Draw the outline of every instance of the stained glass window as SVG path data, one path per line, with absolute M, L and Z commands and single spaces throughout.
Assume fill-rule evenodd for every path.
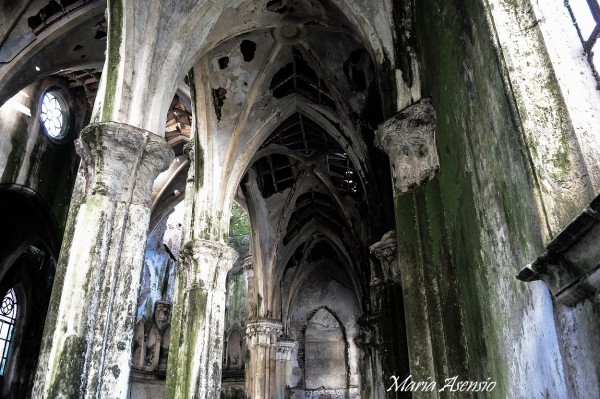
M 0 375 L 4 375 L 6 365 L 10 349 L 11 339 L 14 331 L 14 327 L 17 314 L 17 301 L 14 289 L 11 288 L 4 297 L 0 305 L 0 352 L 2 356 L 0 364 Z
M 65 120 L 64 110 L 58 97 L 54 94 L 50 92 L 44 94 L 42 100 L 41 121 L 47 133 L 51 138 L 60 139 L 66 135 Z

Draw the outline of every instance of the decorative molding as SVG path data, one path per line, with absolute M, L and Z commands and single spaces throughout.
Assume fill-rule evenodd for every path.
M 434 177 L 439 168 L 439 159 L 435 140 L 436 116 L 431 99 L 425 98 L 401 111 L 397 114 L 380 125 L 376 131 L 375 140 L 375 145 L 389 156 L 392 166 L 392 173 L 396 192 L 400 194 L 408 191 Z
M 291 339 L 287 338 L 282 338 L 277 342 L 276 347 L 276 360 L 282 362 L 291 362 L 292 358 L 292 354 L 294 350 L 295 350 L 297 346 L 297 342 Z
M 392 230 L 387 232 L 382 236 L 381 240 L 369 246 L 370 252 L 377 257 L 382 266 L 383 276 L 378 276 L 372 270 L 372 280 L 377 281 L 378 277 L 385 280 L 394 277 L 395 273 L 393 273 L 392 266 L 395 260 L 398 248 L 397 237 L 396 232 Z
M 258 346 L 263 347 L 275 347 L 278 341 L 278 337 L 282 335 L 283 324 L 278 320 L 267 318 L 260 318 L 246 324 L 246 334 L 248 345 L 248 347 L 253 348 Z

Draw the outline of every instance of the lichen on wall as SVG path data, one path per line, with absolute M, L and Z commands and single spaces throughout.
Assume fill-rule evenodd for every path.
M 519 132 L 517 115 L 513 113 L 481 2 L 476 0 L 464 1 L 430 1 L 416 2 L 417 37 L 423 97 L 432 97 L 437 116 L 436 138 L 440 161 L 439 177 L 428 183 L 426 187 L 396 198 L 400 256 L 414 254 L 403 263 L 421 265 L 426 281 L 416 284 L 424 284 L 430 323 L 423 336 L 431 336 L 432 366 L 438 378 L 449 372 L 461 374 L 461 378 L 476 381 L 494 380 L 497 384 L 490 396 L 495 398 L 544 396 L 566 397 L 564 374 L 549 292 L 541 285 L 524 285 L 514 278 L 520 266 L 526 264 L 542 247 L 540 224 L 535 208 L 531 170 L 524 149 L 525 144 Z M 405 308 L 409 310 L 418 305 L 405 297 Z M 409 338 L 409 349 L 418 344 Z M 414 232 L 418 235 L 416 239 L 408 239 Z

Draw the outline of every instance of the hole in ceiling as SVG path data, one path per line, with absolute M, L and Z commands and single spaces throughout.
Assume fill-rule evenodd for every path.
M 275 98 L 279 99 L 291 94 L 299 94 L 316 103 L 321 104 L 336 110 L 335 103 L 324 80 L 313 70 L 303 58 L 300 52 L 294 49 L 293 54 L 293 61 L 282 68 L 274 75 L 269 87 Z
M 260 159 L 253 165 L 257 175 L 257 180 L 258 186 L 263 198 L 267 198 L 277 192 L 280 193 L 293 186 L 294 180 L 294 172 L 289 159 L 286 155 L 278 154 L 271 154 Z
M 267 3 L 266 8 L 268 11 L 280 13 L 285 13 L 288 9 L 288 7 L 283 5 L 283 0 L 272 0 Z
M 223 88 L 219 87 L 218 89 L 213 89 L 212 92 L 213 98 L 213 102 L 218 122 L 219 121 L 221 120 L 222 113 L 221 111 L 226 99 L 227 90 Z
M 320 151 L 325 152 L 333 150 L 342 150 L 336 140 L 330 135 L 317 123 L 302 114 L 297 112 L 289 117 L 280 124 L 267 139 L 261 147 L 261 149 L 271 144 L 278 144 L 286 147 L 291 150 L 300 152 L 306 155 L 316 151 Z
M 218 59 L 218 62 L 220 69 L 224 69 L 228 67 L 230 61 L 229 57 L 225 56 Z
M 73 49 L 73 51 L 78 51 L 84 48 L 84 46 L 78 45 L 76 45 Z
M 256 44 L 252 41 L 248 40 L 243 40 L 240 45 L 240 50 L 243 56 L 243 58 L 245 62 L 249 62 L 253 60 L 255 55 L 256 48 Z

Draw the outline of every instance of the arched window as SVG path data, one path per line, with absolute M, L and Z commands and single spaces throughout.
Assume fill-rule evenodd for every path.
M 305 347 L 304 351 L 305 361 L 305 388 L 310 389 L 340 389 L 347 388 L 347 376 L 348 372 L 346 354 L 347 350 L 345 337 L 342 326 L 336 317 L 327 308 L 321 308 L 309 319 L 305 333 Z
M 12 337 L 17 314 L 17 300 L 14 289 L 11 288 L 4 297 L 0 305 L 0 352 L 2 356 L 0 364 L 0 375 L 4 375 L 5 368 L 7 361 Z
M 42 130 L 50 140 L 56 143 L 61 143 L 65 141 L 69 135 L 69 111 L 68 102 L 64 94 L 63 94 L 58 90 L 54 90 L 50 91 L 46 91 L 41 98 L 41 104 L 40 119 Z

